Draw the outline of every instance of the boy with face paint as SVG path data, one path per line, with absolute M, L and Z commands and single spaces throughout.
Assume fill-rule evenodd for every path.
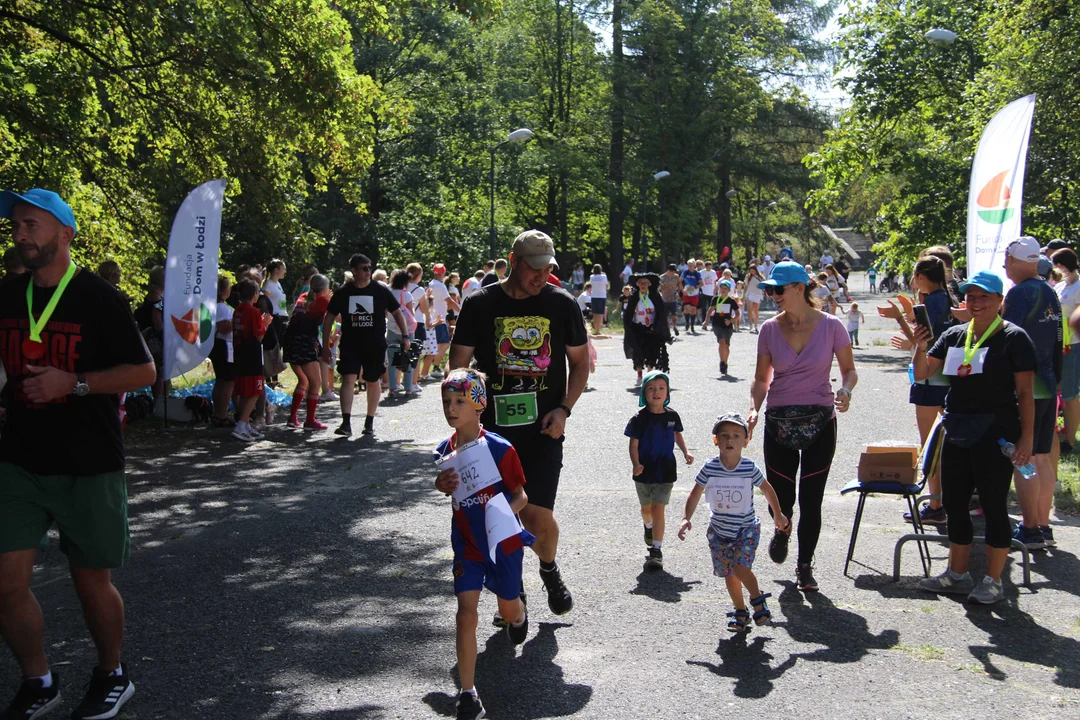
M 630 438 L 629 451 L 644 529 L 644 539 L 649 552 L 646 562 L 646 569 L 659 570 L 663 564 L 662 545 L 665 528 L 665 511 L 677 473 L 677 463 L 673 449 L 677 444 L 687 464 L 693 464 L 693 456 L 689 453 L 682 435 L 682 424 L 678 413 L 668 407 L 670 399 L 670 380 L 664 372 L 652 371 L 645 376 L 639 396 L 639 405 L 642 409 L 629 421 L 623 434 Z
M 730 294 L 734 284 L 729 280 L 722 280 L 718 285 L 718 294 L 707 312 L 704 326 L 708 324 L 711 320 L 714 333 L 717 337 L 721 374 L 727 375 L 731 338 L 740 317 L 740 312 L 737 300 Z
M 527 503 L 524 473 L 516 451 L 508 441 L 482 427 L 480 417 L 488 403 L 484 374 L 472 369 L 455 369 L 448 374 L 441 387 L 444 416 L 455 432 L 437 448 L 436 457 L 441 462 L 457 454 L 480 452 L 475 461 L 458 465 L 468 477 L 460 477 L 455 469 L 444 469 L 434 482 L 437 490 L 453 497 L 453 520 L 451 538 L 454 555 L 452 567 L 458 606 L 456 617 L 456 641 L 459 676 L 462 688 L 457 700 L 457 718 L 483 718 L 485 711 L 474 686 L 477 650 L 476 636 L 479 598 L 485 587 L 497 595 L 500 616 L 507 621 L 506 628 L 511 642 L 516 645 L 524 642 L 528 632 L 528 620 L 522 583 L 523 548 L 535 539 L 524 530 L 499 542 L 492 553 L 488 543 L 487 505 L 501 495 L 516 516 Z M 467 493 L 458 492 L 462 482 L 466 483 Z

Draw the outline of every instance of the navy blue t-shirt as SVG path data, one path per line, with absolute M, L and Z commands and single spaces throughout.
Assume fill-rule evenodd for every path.
M 635 481 L 645 483 L 662 483 L 673 482 L 677 479 L 676 461 L 674 453 L 675 441 L 675 433 L 683 431 L 681 420 L 677 412 L 667 408 L 661 413 L 651 413 L 647 407 L 641 409 L 638 414 L 631 418 L 624 432 L 625 436 L 639 440 L 638 455 L 639 461 L 645 468 L 642 475 L 634 477 Z
M 951 312 L 952 305 L 946 290 L 940 289 L 926 296 L 923 301 L 930 321 L 935 340 L 941 336 L 946 330 L 957 322 Z
M 685 285 L 693 287 L 700 287 L 702 283 L 702 279 L 700 273 L 695 270 L 688 270 L 683 273 L 682 279 Z
M 1048 399 L 1056 396 L 1058 383 L 1061 376 L 1063 341 L 1062 309 L 1056 293 L 1052 287 L 1039 278 L 1029 278 L 1011 289 L 1005 297 L 1003 319 L 1020 326 L 1029 336 L 1036 350 L 1037 366 L 1033 396 L 1037 399 Z

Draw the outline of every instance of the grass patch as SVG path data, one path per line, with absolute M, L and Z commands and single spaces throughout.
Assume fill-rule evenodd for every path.
M 1060 488 L 1055 491 L 1055 506 L 1058 511 L 1073 515 L 1080 515 L 1080 455 L 1070 454 L 1061 457 L 1058 468 L 1058 476 L 1060 483 Z
M 941 660 L 945 657 L 945 652 L 943 649 L 927 644 L 915 646 L 897 645 L 894 649 L 901 651 L 913 658 L 927 662 Z

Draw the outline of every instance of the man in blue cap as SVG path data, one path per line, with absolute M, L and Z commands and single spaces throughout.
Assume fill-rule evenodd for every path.
M 116 290 L 95 274 L 79 269 L 71 260 L 70 247 L 78 228 L 71 207 L 53 191 L 34 189 L 24 193 L 0 192 L 0 216 L 11 220 L 14 243 L 29 273 L 0 286 L 0 356 L 9 378 L 4 390 L 8 416 L 0 440 L 0 633 L 20 664 L 25 680 L 3 717 L 39 718 L 60 704 L 59 679 L 51 672 L 45 655 L 42 611 L 29 587 L 39 541 L 54 521 L 60 529 L 60 550 L 68 556 L 71 576 L 99 657 L 85 696 L 71 716 L 78 719 L 113 718 L 135 690 L 119 657 L 124 628 L 124 603 L 111 581 L 111 570 L 120 567 L 129 554 L 124 450 L 119 417 L 119 394 L 153 383 L 156 370 L 128 307 Z

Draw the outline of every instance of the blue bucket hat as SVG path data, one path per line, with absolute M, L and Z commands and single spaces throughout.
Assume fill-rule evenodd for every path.
M 775 265 L 768 280 L 762 281 L 760 285 L 773 287 L 796 283 L 808 284 L 811 278 L 806 271 L 804 266 L 795 262 L 786 260 Z
M 76 234 L 77 226 L 73 211 L 69 205 L 55 192 L 38 188 L 34 188 L 21 195 L 11 190 L 0 192 L 0 216 L 10 219 L 13 208 L 17 202 L 24 202 L 46 211 L 53 215 L 61 224 L 71 227 Z
M 1003 282 L 1000 276 L 989 270 L 983 270 L 976 273 L 958 287 L 962 293 L 966 293 L 970 287 L 978 287 L 990 293 L 1001 295 L 1003 294 Z
M 643 378 L 639 393 L 639 407 L 646 407 L 646 402 L 645 391 L 648 384 L 653 380 L 659 378 L 663 378 L 667 386 L 668 392 L 664 402 L 664 407 L 667 407 L 670 402 L 670 377 L 665 373 L 653 370 L 646 374 Z

